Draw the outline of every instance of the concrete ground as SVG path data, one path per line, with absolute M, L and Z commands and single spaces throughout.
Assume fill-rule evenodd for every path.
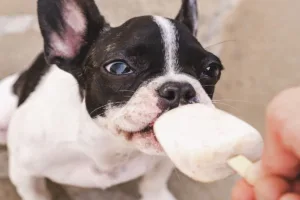
M 263 133 L 264 129 L 264 113 L 267 104 L 280 90 L 300 84 L 300 45 L 300 27 L 299 20 L 300 0 L 243 0 L 236 10 L 228 19 L 221 39 L 217 36 L 210 38 L 209 29 L 211 22 L 209 17 L 216 16 L 221 12 L 212 12 L 213 8 L 225 0 L 202 0 L 199 6 L 202 12 L 200 16 L 202 24 L 199 39 L 209 50 L 219 52 L 220 45 L 212 45 L 224 40 L 220 55 L 226 69 L 216 90 L 216 105 L 239 116 L 253 125 Z M 0 78 L 26 67 L 32 60 L 37 52 L 41 50 L 42 44 L 39 33 L 34 29 L 16 34 L 1 34 L 2 25 L 0 27 Z M 129 17 L 142 14 L 161 14 L 167 16 L 175 16 L 179 6 L 179 0 L 131 0 L 125 1 L 109 0 L 98 0 L 104 14 L 116 25 Z M 175 170 L 170 182 L 170 188 L 180 200 L 224 200 L 229 199 L 230 190 L 236 177 L 215 183 L 209 184 L 196 183 Z M 95 200 L 134 200 L 138 198 L 136 190 L 136 181 L 131 182 L 105 191 L 73 188 L 67 188 L 67 193 L 64 187 L 49 183 L 52 192 L 57 200 L 74 199 Z M 13 15 L 35 14 L 35 1 L 17 1 L 1 0 L 0 5 L 0 16 Z M 6 178 L 6 158 L 5 149 L 0 149 L 0 200 L 19 200 L 14 188 Z M 0 26 L 4 19 L 0 17 Z

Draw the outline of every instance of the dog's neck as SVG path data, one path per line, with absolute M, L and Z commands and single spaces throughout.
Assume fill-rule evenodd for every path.
M 105 152 L 100 152 L 99 151 L 99 147 L 103 146 L 107 146 L 106 153 L 110 151 L 110 149 L 119 149 L 125 152 L 129 152 L 136 151 L 132 146 L 124 142 L 123 138 L 118 137 L 114 131 L 114 129 L 111 124 L 110 125 L 104 117 L 92 118 L 87 110 L 85 98 L 83 98 L 80 109 L 80 120 L 79 131 L 77 137 L 77 141 L 85 148 L 90 151 L 94 154 L 100 153 L 101 154 Z M 101 147 L 101 151 L 104 149 Z
M 109 125 L 103 117 L 96 118 L 92 118 L 89 114 L 86 108 L 85 101 L 83 100 L 81 108 L 80 121 L 80 126 L 79 131 L 77 137 L 77 142 L 85 153 L 92 158 L 99 169 L 106 171 L 111 171 L 115 167 L 122 164 L 124 161 L 125 156 L 127 161 L 138 156 L 142 155 L 142 153 L 121 138 L 110 132 L 113 131 L 109 129 Z M 103 126 L 99 126 L 100 123 Z

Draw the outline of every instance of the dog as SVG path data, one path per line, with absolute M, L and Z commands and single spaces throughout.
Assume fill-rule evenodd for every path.
M 9 154 L 9 176 L 22 200 L 50 200 L 51 196 L 45 185 L 46 178 L 58 183 L 86 188 L 99 188 L 104 189 L 142 176 L 139 189 L 142 200 L 176 200 L 166 184 L 174 168 L 173 164 L 165 154 L 162 147 L 156 139 L 153 130 L 153 124 L 158 117 L 168 111 L 182 105 L 197 103 L 213 106 L 212 100 L 216 84 L 220 80 L 223 67 L 221 60 L 214 54 L 205 50 L 196 37 L 198 30 L 198 13 L 196 0 L 183 0 L 180 10 L 174 19 L 157 16 L 141 16 L 130 19 L 118 27 L 111 27 L 99 11 L 93 0 L 38 0 L 38 21 L 45 48 L 36 58 L 28 69 L 10 76 L 0 82 L 0 141 L 7 145 Z M 201 130 L 201 121 L 198 126 Z

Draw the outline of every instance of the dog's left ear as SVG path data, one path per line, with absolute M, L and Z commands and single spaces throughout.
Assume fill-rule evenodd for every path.
M 198 13 L 197 0 L 182 0 L 182 3 L 181 8 L 175 19 L 180 22 L 186 25 L 195 37 L 196 35 L 197 37 L 198 29 Z
M 77 75 L 82 73 L 82 64 L 86 57 L 88 52 L 98 37 L 101 37 L 101 33 L 109 27 L 104 18 L 100 13 L 94 1 L 95 0 L 38 0 L 38 15 L 39 23 L 44 42 L 44 51 L 46 59 L 49 64 L 55 64 L 60 68 L 76 76 Z

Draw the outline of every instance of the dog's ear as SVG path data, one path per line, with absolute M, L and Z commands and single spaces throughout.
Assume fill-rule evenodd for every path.
M 104 18 L 99 12 L 94 0 L 38 0 L 38 13 L 39 23 L 44 42 L 44 48 L 45 56 L 49 64 L 56 64 L 62 69 L 71 73 L 76 72 L 84 60 L 90 48 L 101 32 L 109 27 Z
M 182 4 L 180 10 L 175 19 L 180 22 L 186 25 L 195 37 L 197 35 L 198 31 L 198 13 L 197 0 L 182 0 Z

